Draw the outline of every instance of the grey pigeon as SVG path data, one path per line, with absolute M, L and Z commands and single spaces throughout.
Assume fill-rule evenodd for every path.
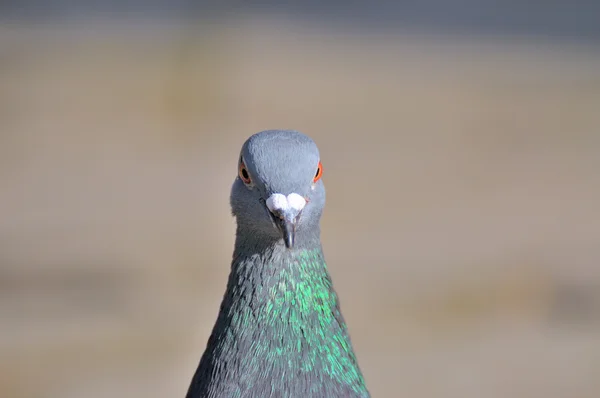
M 320 240 L 320 219 L 325 202 L 325 189 L 321 176 L 323 171 L 317 146 L 310 138 L 297 131 L 268 130 L 253 135 L 243 145 L 238 163 L 238 175 L 232 186 L 230 204 L 237 223 L 236 240 L 228 283 L 213 330 L 187 393 L 187 398 L 248 397 L 262 398 L 363 397 L 370 397 L 353 349 L 348 330 L 340 309 L 339 301 L 326 266 Z

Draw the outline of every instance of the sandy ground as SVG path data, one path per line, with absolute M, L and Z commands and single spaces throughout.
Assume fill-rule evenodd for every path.
M 166 31 L 114 28 L 89 32 L 66 27 L 36 28 L 13 24 L 0 27 L 0 363 L 0 396 L 10 398 L 183 397 L 214 321 L 226 282 L 235 228 L 228 207 L 229 188 L 234 178 L 239 147 L 248 135 L 266 128 L 295 128 L 312 136 L 321 147 L 328 201 L 323 221 L 323 245 L 362 368 L 374 397 L 521 397 L 592 398 L 600 395 L 600 175 L 600 49 L 553 42 L 515 38 L 431 37 L 405 34 L 358 34 L 268 21 L 246 20 L 234 24 L 200 24 Z

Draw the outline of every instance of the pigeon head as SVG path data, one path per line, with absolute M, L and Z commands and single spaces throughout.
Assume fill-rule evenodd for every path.
M 233 184 L 230 200 L 233 214 L 236 218 L 238 226 L 238 234 L 248 234 L 272 241 L 282 241 L 289 250 L 296 245 L 302 246 L 319 237 L 319 222 L 325 202 L 325 189 L 321 179 L 322 169 L 318 148 L 312 139 L 297 131 L 281 130 L 268 130 L 252 135 L 243 145 L 238 162 L 238 175 Z

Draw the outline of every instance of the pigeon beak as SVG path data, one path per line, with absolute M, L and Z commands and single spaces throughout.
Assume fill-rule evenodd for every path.
M 294 247 L 295 240 L 295 236 L 297 221 L 299 215 L 294 215 L 289 213 L 281 217 L 274 217 L 275 223 L 282 235 L 286 248 L 290 249 Z
M 285 219 L 287 220 L 282 220 L 281 225 L 281 230 L 283 234 L 283 237 L 286 248 L 290 249 L 294 247 L 295 236 L 296 220 L 289 220 Z
M 286 248 L 290 249 L 294 247 L 296 229 L 301 212 L 306 204 L 305 198 L 296 193 L 292 193 L 286 196 L 279 193 L 273 193 L 265 202 L 266 206 L 273 222 L 281 234 L 283 238 Z

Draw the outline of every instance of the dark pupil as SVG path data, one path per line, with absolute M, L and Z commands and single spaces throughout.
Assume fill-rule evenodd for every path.
M 249 176 L 246 169 L 244 167 L 242 170 L 242 174 L 244 179 L 249 179 Z
M 319 167 L 316 172 L 315 177 L 315 178 L 319 175 L 320 171 L 320 167 Z

